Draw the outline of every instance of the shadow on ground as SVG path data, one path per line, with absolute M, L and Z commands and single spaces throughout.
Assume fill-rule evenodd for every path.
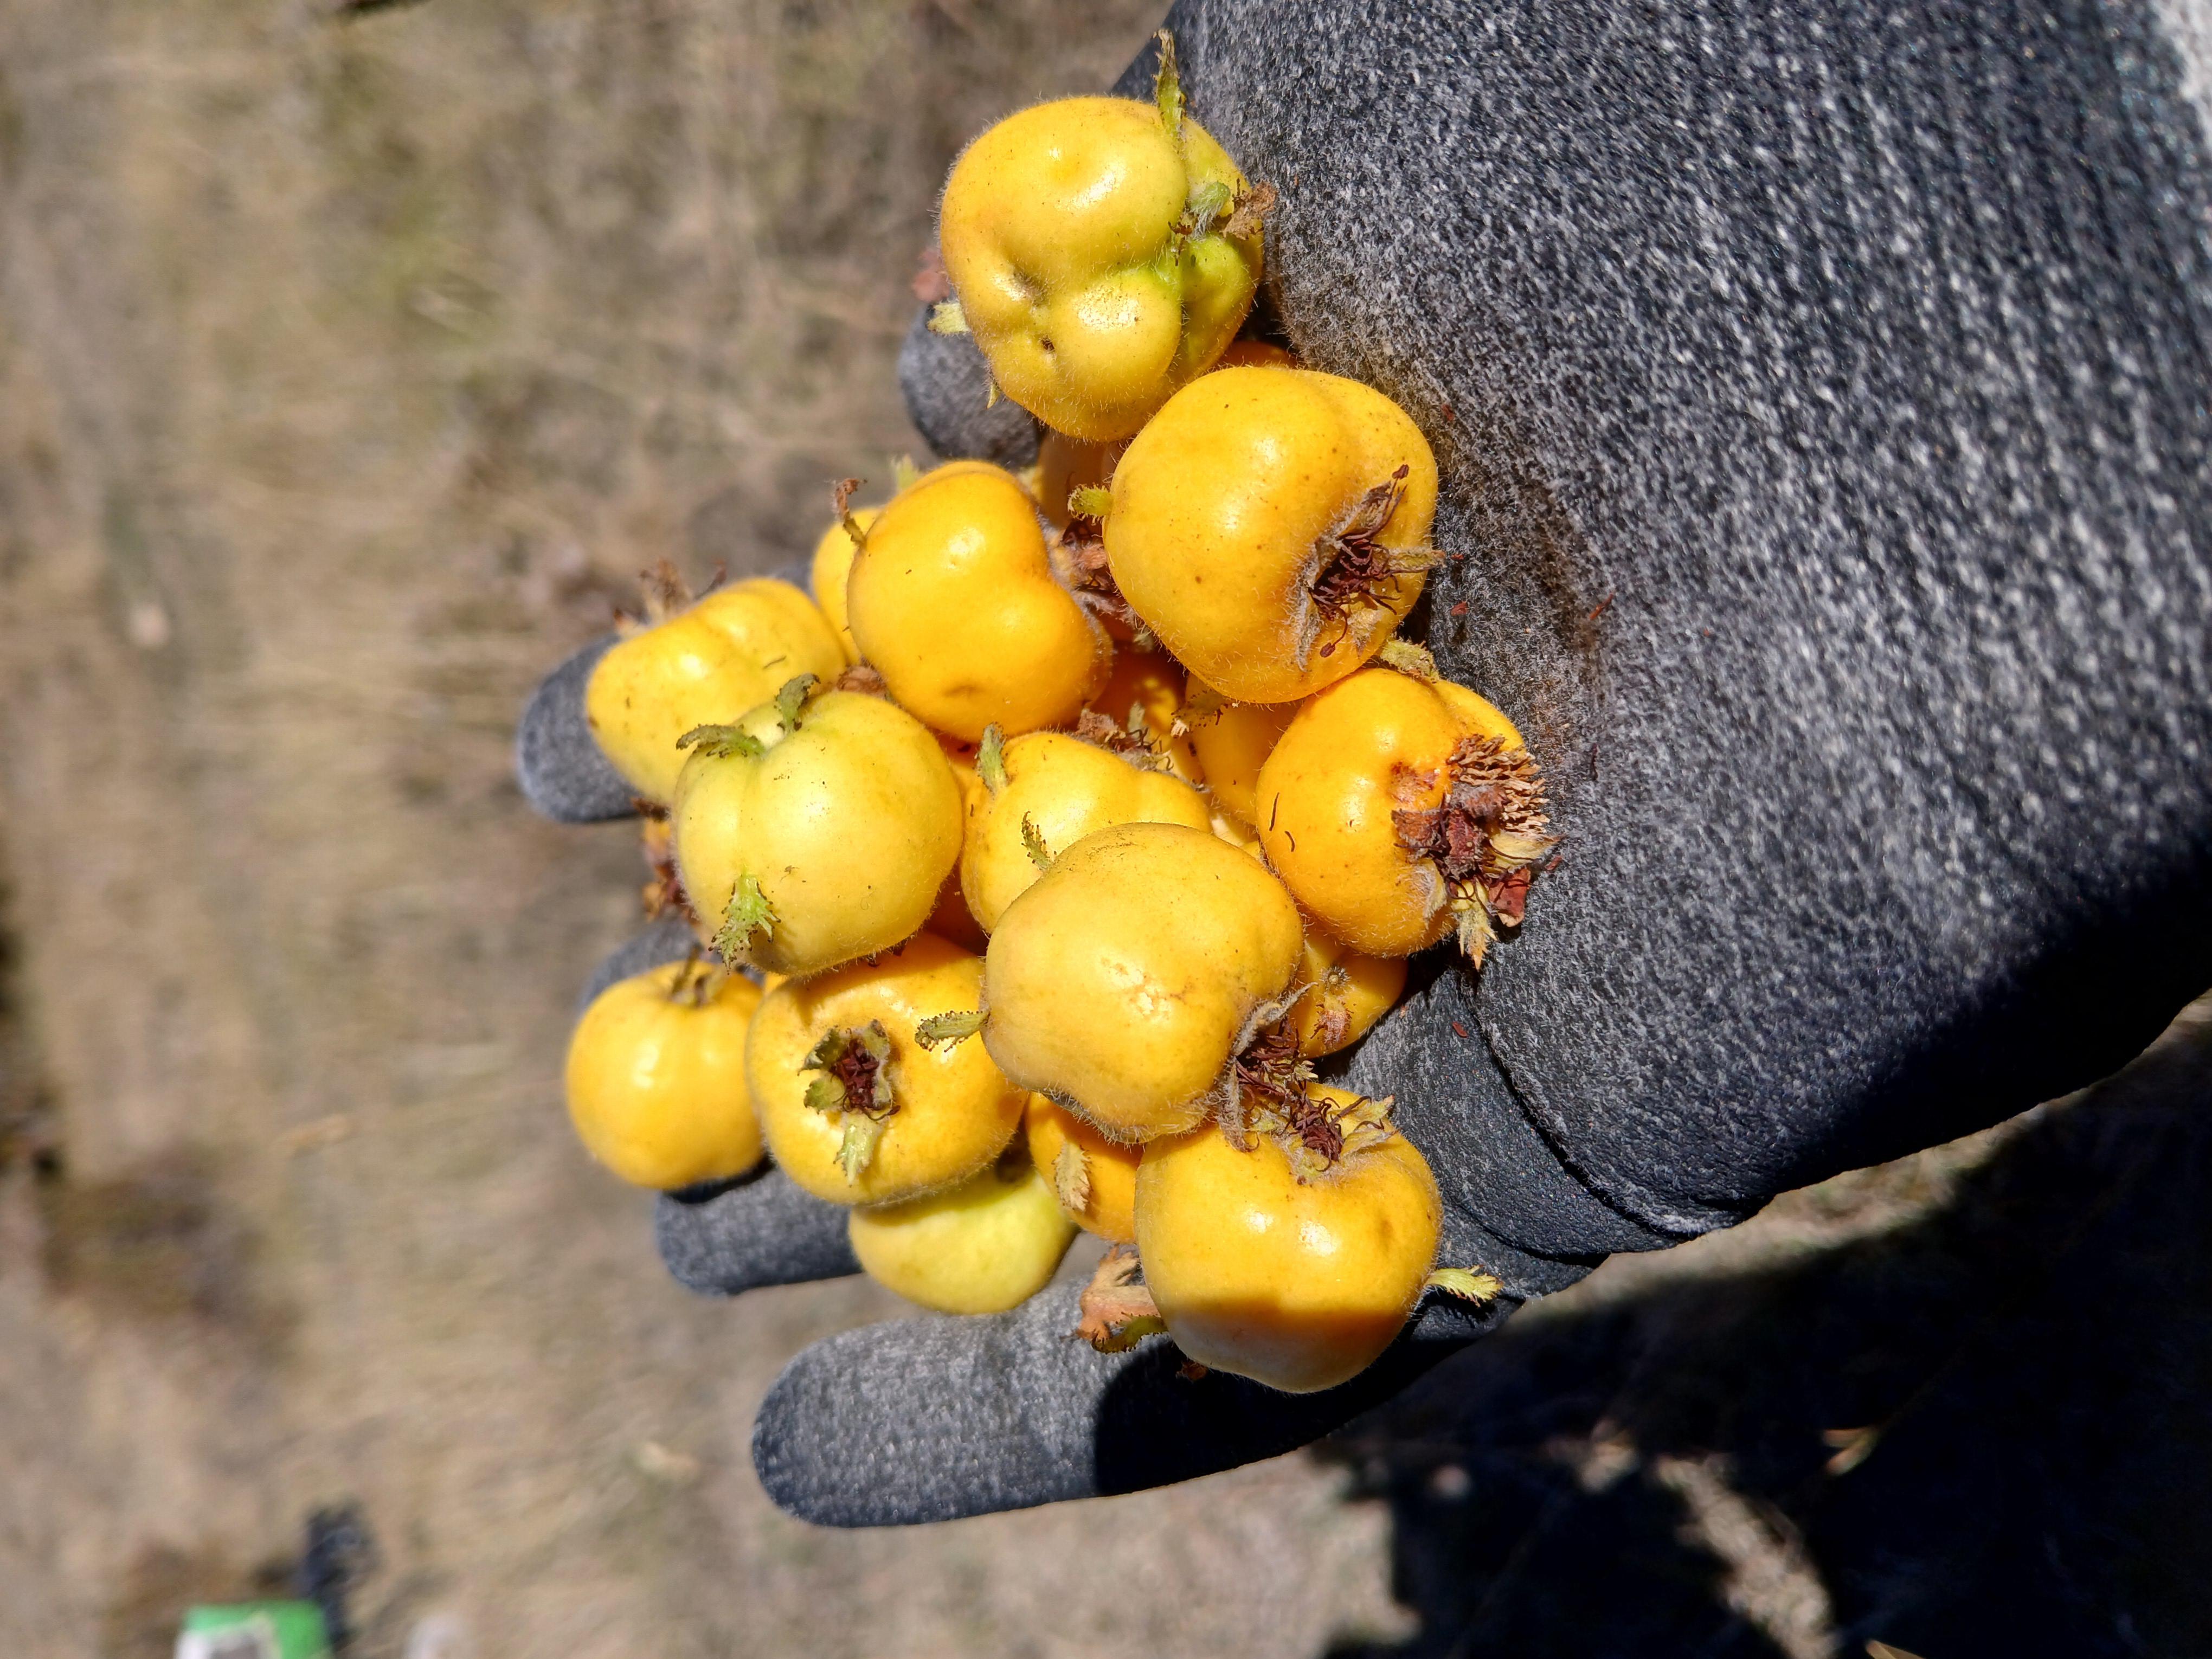
M 1893 1230 L 1751 1270 L 1711 1273 L 1575 1310 L 1523 1316 L 1332 1443 L 1364 1494 L 1387 1501 L 1395 1525 L 1395 1591 L 1421 1619 L 1415 1636 L 1391 1646 L 1338 1645 L 1334 1659 L 1368 1656 L 1820 1656 L 1897 1650 L 1922 1656 L 2180 1655 L 2212 1653 L 2212 1024 L 2197 1018 L 2100 1089 L 2031 1115 L 1940 1209 Z

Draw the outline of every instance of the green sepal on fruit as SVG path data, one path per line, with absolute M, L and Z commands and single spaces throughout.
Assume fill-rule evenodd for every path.
M 925 925 L 957 859 L 963 830 L 960 785 L 933 734 L 887 700 L 855 692 L 823 690 L 802 677 L 731 724 L 690 733 L 692 752 L 678 778 L 671 814 L 677 865 L 685 890 L 726 959 L 802 977 L 900 944 Z
M 647 622 L 611 646 L 595 665 L 584 692 L 586 722 L 597 744 L 627 782 L 646 800 L 668 803 L 685 757 L 677 744 L 682 734 L 707 723 L 732 720 L 798 673 L 834 676 L 844 664 L 844 651 L 830 621 L 804 591 L 781 580 L 752 578 L 718 588 L 690 604 L 672 565 L 657 570 L 648 588 Z

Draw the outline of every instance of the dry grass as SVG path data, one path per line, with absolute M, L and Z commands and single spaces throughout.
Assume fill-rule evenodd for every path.
M 56 1103 L 65 1184 L 39 1189 L 21 1157 L 0 1190 L 0 1643 L 13 1655 L 81 1655 L 117 1606 L 143 1625 L 147 1561 L 254 1562 L 289 1550 L 310 1504 L 358 1494 L 386 1543 L 370 1647 L 393 1652 L 416 1615 L 457 1612 L 479 1654 L 1310 1652 L 1334 1628 L 1391 1629 L 1381 1515 L 1335 1503 L 1336 1474 L 1295 1460 L 1158 1496 L 880 1538 L 812 1532 L 769 1510 L 744 1453 L 752 1404 L 799 1345 L 895 1306 L 862 1284 L 781 1291 L 725 1307 L 686 1299 L 653 1261 L 643 1202 L 588 1167 L 559 1119 L 556 1069 L 575 986 L 629 924 L 638 875 L 623 830 L 560 831 L 529 817 L 507 776 L 511 721 L 534 676 L 592 630 L 647 560 L 758 570 L 811 544 L 830 480 L 913 446 L 891 374 L 938 179 L 957 142 L 1000 109 L 1054 89 L 1102 85 L 1140 43 L 1156 6 L 659 0 L 428 4 L 334 24 L 321 5 L 137 0 L 0 0 L 0 819 L 23 955 L 13 1068 Z

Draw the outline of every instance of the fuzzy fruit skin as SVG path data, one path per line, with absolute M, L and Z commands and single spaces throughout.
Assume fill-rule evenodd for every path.
M 940 207 L 939 237 L 945 266 L 968 323 L 1002 392 L 1055 429 L 1089 443 L 1128 437 L 1182 385 L 1208 368 L 1230 343 L 1250 307 L 1262 264 L 1260 232 L 1232 240 L 1216 228 L 1176 249 L 1176 228 L 1194 190 L 1216 182 L 1241 195 L 1247 182 L 1224 149 L 1186 114 L 1180 149 L 1150 103 L 1089 96 L 1040 104 L 1005 118 L 976 139 L 953 165 Z
M 1259 770 L 1298 708 L 1297 703 L 1272 704 L 1224 702 L 1210 713 L 1187 714 L 1190 742 L 1216 805 L 1249 825 L 1254 821 Z
M 679 737 L 698 725 L 733 720 L 797 676 L 811 672 L 826 679 L 842 671 L 845 659 L 830 621 L 804 592 L 785 581 L 763 578 L 742 580 L 711 592 L 682 612 L 626 637 L 607 651 L 592 670 L 585 694 L 586 720 L 593 738 L 617 770 L 643 798 L 665 805 L 670 800 L 686 756 L 675 746 Z
M 814 599 L 836 634 L 848 665 L 863 660 L 850 631 L 848 617 L 847 582 L 857 549 L 841 521 L 829 526 L 817 543 L 810 564 L 810 586 Z M 881 512 L 881 507 L 854 507 L 852 516 L 865 532 Z
M 1500 711 L 1466 688 L 1376 668 L 1365 671 L 1316 696 L 1301 708 L 1261 768 L 1257 791 L 1258 828 L 1269 861 L 1316 923 L 1344 943 L 1370 956 L 1402 957 L 1438 941 L 1454 925 L 1449 908 L 1431 902 L 1441 882 L 1431 863 L 1411 857 L 1400 845 L 1393 811 L 1440 806 L 1449 787 L 1448 759 L 1462 738 L 1477 733 L 1500 737 L 1517 748 L 1520 736 Z
M 1174 729 L 1186 698 L 1186 678 L 1182 669 L 1165 653 L 1123 647 L 1117 650 L 1111 673 L 1103 687 L 1091 701 L 1088 706 L 1126 729 L 1133 706 L 1142 709 L 1145 729 L 1161 744 L 1173 775 L 1195 788 L 1204 782 L 1204 775 L 1188 734 L 1178 736 Z
M 1308 591 L 1321 547 L 1371 489 L 1385 483 L 1401 464 L 1408 469 L 1402 497 L 1377 536 L 1386 547 L 1425 547 L 1437 503 L 1437 471 L 1429 444 L 1408 416 L 1383 395 L 1351 380 L 1307 370 L 1260 367 L 1219 369 L 1182 389 L 1134 439 L 1117 465 L 1103 532 L 1109 567 L 1125 599 L 1193 674 L 1236 702 L 1294 702 L 1357 671 L 1385 641 L 1421 592 L 1423 572 L 1389 577 L 1376 592 L 1382 604 L 1352 605 L 1346 627 L 1316 611 Z M 1300 666 L 1300 639 L 1312 646 Z
M 969 912 L 987 932 L 995 927 L 1010 903 L 1039 878 L 1040 872 L 1024 842 L 1023 822 L 1026 817 L 1054 855 L 1073 847 L 1091 833 L 1110 825 L 1143 822 L 1209 828 L 1209 811 L 1203 796 L 1170 774 L 1140 769 L 1119 756 L 1065 732 L 1040 732 L 1011 740 L 1003 750 L 1007 783 L 996 795 L 980 784 L 967 790 L 967 828 L 961 862 L 961 878 Z
M 923 1307 L 944 1313 L 976 1315 L 1002 1312 L 1023 1303 L 1049 1282 L 1077 1229 L 1062 1213 L 1048 1182 L 1024 1162 L 1007 1171 L 994 1165 L 949 1191 L 890 1205 L 853 1210 L 848 1218 L 848 1239 L 863 1269 L 878 1282 Z
M 787 981 L 764 998 L 754 1018 L 746 1051 L 746 1074 L 770 1150 L 779 1167 L 802 1189 L 845 1206 L 893 1203 L 956 1187 L 995 1160 L 1019 1126 L 1026 1095 L 1001 1075 L 979 1042 L 965 1042 L 931 1052 L 914 1039 L 918 1021 L 941 1012 L 976 1007 L 983 973 L 981 959 L 926 933 L 871 964 L 860 962 L 811 980 Z M 891 1044 L 890 1077 L 896 1100 L 871 1162 L 850 1182 L 837 1162 L 848 1114 L 819 1112 L 804 1103 L 807 1086 L 819 1073 L 800 1069 L 812 1048 L 832 1027 L 861 1030 L 872 1020 L 880 1020 Z
M 1403 957 L 1374 957 L 1353 951 L 1323 933 L 1309 929 L 1299 972 L 1300 983 L 1314 982 L 1316 989 L 1301 997 L 1287 1018 L 1303 1055 L 1314 1059 L 1342 1050 L 1362 1037 L 1395 1006 L 1405 988 L 1408 968 Z M 1345 1024 L 1332 1035 L 1324 1026 L 1331 1010 L 1341 1010 Z M 1326 983 L 1331 969 L 1340 969 L 1345 978 L 1340 987 L 1331 988 Z
M 1025 1114 L 1025 1130 L 1030 1157 L 1049 1186 L 1061 1151 L 1072 1142 L 1085 1155 L 1089 1189 L 1081 1208 L 1064 1208 L 1068 1218 L 1084 1230 L 1115 1243 L 1134 1243 L 1133 1208 L 1135 1183 L 1141 1148 L 1109 1140 L 1078 1116 L 1042 1094 L 1031 1094 Z
M 1302 950 L 1302 922 L 1288 891 L 1261 863 L 1205 830 L 1163 823 L 1127 823 L 1097 830 L 1069 848 L 1001 915 L 987 956 L 985 1043 L 1010 1079 L 1071 1105 L 1110 1138 L 1129 1143 L 1179 1132 L 1200 1121 L 1211 1091 L 1257 1010 L 1289 989 Z
M 592 1001 L 572 1035 L 565 1066 L 565 1094 L 573 1124 L 590 1153 L 625 1182 L 664 1191 L 738 1176 L 757 1166 L 764 1153 L 763 1134 L 746 1084 L 744 1054 L 750 1024 L 763 998 L 760 990 L 738 974 L 713 973 L 710 994 L 702 1006 L 692 1006 L 688 994 L 671 996 L 680 979 L 701 970 L 675 962 L 615 982 Z
M 959 783 L 934 737 L 914 718 L 882 697 L 830 690 L 806 705 L 796 732 L 785 736 L 773 704 L 751 710 L 737 724 L 771 745 L 758 757 L 696 752 L 680 774 L 672 812 L 678 864 L 684 885 L 709 936 L 719 927 L 741 876 L 753 875 L 775 914 L 770 929 L 751 934 L 743 956 L 758 968 L 803 977 L 898 944 L 925 925 L 960 851 L 962 816 Z
M 1011 473 L 969 461 L 935 469 L 895 497 L 866 532 L 866 544 L 853 562 L 847 586 L 848 625 L 865 659 L 879 672 L 896 701 L 937 730 L 972 744 L 995 721 L 1008 736 L 1071 721 L 1111 671 L 1112 641 L 1054 576 L 1034 502 Z
M 1434 1177 L 1419 1152 L 1400 1134 L 1302 1185 L 1279 1146 L 1264 1135 L 1242 1152 L 1211 1127 L 1147 1146 L 1138 1176 L 1135 1209 L 1138 1248 L 1147 1285 L 1177 1346 L 1193 1360 L 1293 1394 L 1334 1387 L 1359 1374 L 1389 1346 L 1419 1302 L 1438 1246 L 1442 1208 Z M 1343 1091 L 1322 1088 L 1323 1096 L 1348 1101 Z

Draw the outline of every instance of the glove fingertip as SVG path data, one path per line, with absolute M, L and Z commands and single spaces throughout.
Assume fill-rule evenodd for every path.
M 654 1229 L 657 1248 L 670 1273 L 684 1288 L 702 1295 L 732 1296 L 753 1289 L 849 1276 L 860 1271 L 849 1243 L 847 1210 L 807 1194 L 772 1166 L 735 1182 L 661 1195 L 655 1204 Z
M 928 307 L 918 313 L 898 355 L 898 378 L 912 422 L 937 455 L 944 459 L 979 458 L 1014 471 L 1030 465 L 1037 457 L 1041 429 L 1034 416 L 1008 398 L 990 399 L 991 374 L 979 348 L 969 335 L 939 335 L 927 328 Z
M 515 775 L 526 801 L 543 816 L 564 824 L 604 822 L 633 815 L 635 792 L 615 769 L 592 738 L 585 714 L 585 687 L 600 657 L 616 642 L 610 634 L 583 647 L 544 677 L 526 702 L 515 736 Z

